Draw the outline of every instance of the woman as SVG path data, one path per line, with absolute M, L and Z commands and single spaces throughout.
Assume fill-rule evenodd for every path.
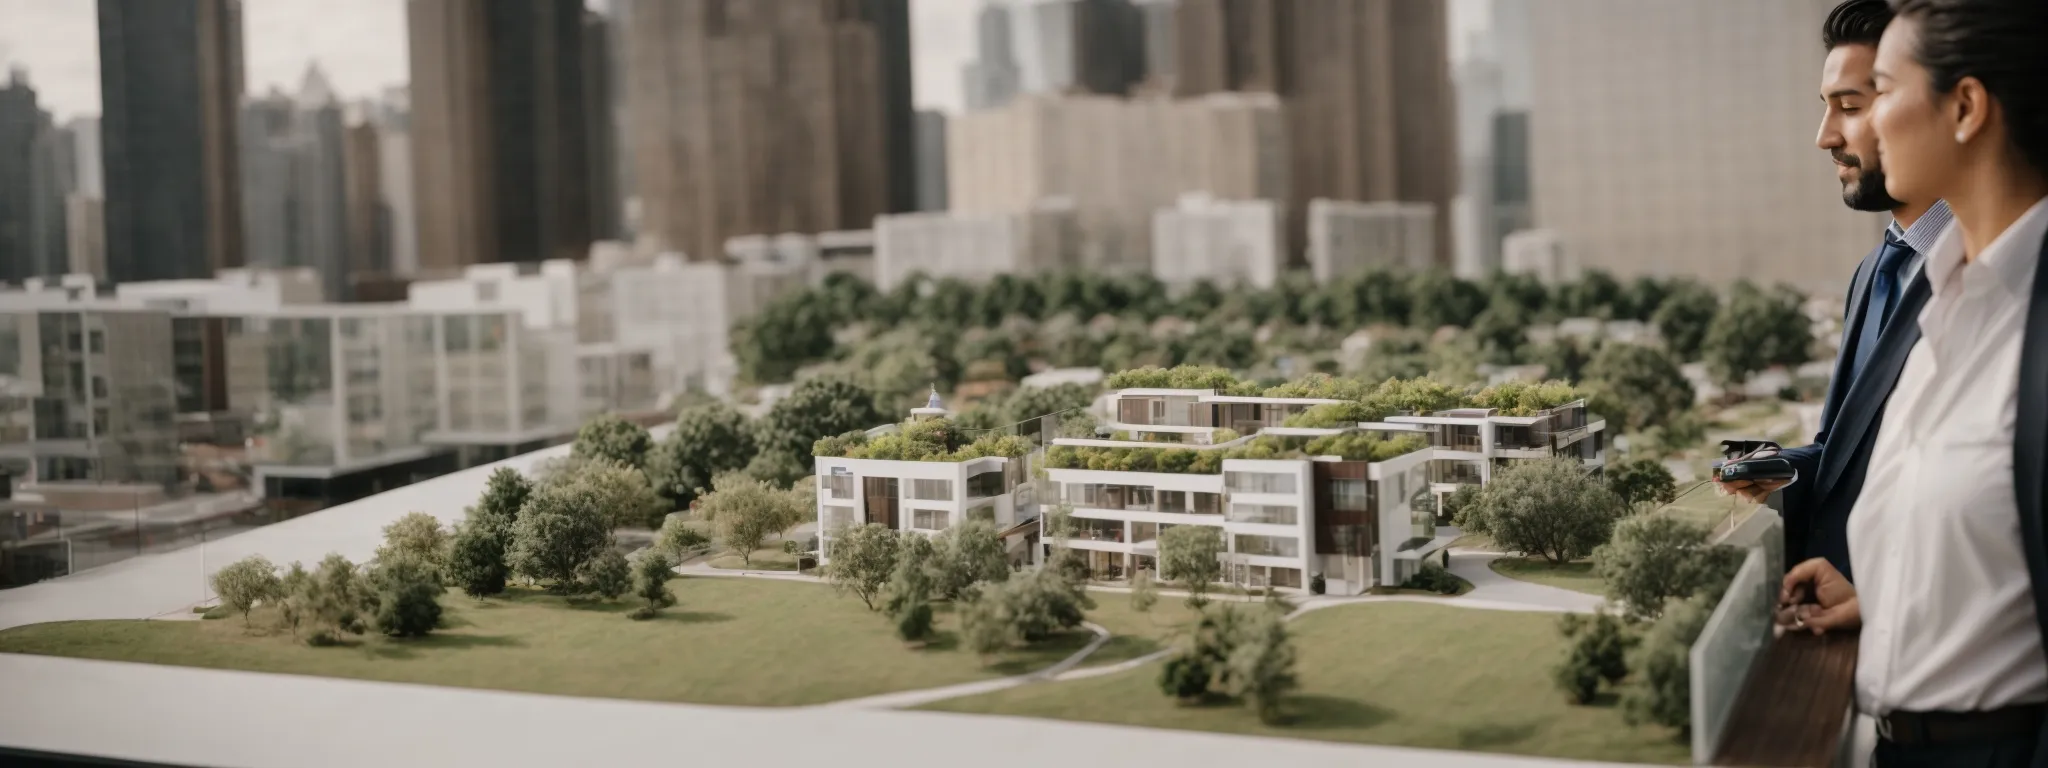
M 1917 316 L 1923 338 L 1894 365 L 1903 365 L 1873 446 L 1868 480 L 1849 518 L 1849 554 L 1859 580 L 1852 585 L 1822 559 L 1803 562 L 1786 574 L 1780 599 L 1791 605 L 1812 594 L 1818 603 L 1792 606 L 1780 614 L 1791 628 L 1820 632 L 1860 627 L 1856 693 L 1859 709 L 1878 719 L 1877 766 L 2048 766 L 2048 751 L 2040 748 L 2048 691 L 2043 619 L 2048 615 L 2048 548 L 2043 521 L 2048 485 L 2048 270 L 2038 269 L 2048 234 L 2048 0 L 1896 0 L 1897 17 L 1884 33 L 1876 59 L 1877 94 L 1870 114 L 1890 195 L 1898 199 L 1949 201 L 1956 221 L 1926 256 L 1930 296 Z

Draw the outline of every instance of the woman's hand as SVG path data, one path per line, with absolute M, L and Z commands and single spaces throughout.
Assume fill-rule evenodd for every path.
M 1782 582 L 1777 615 L 1777 625 L 1793 631 L 1809 630 L 1818 635 L 1828 631 L 1860 628 L 1861 621 L 1860 608 L 1855 587 L 1824 558 L 1813 558 L 1798 564 L 1787 573 Z

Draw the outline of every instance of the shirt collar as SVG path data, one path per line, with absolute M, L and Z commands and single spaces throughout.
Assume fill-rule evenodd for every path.
M 2023 278 L 2035 262 L 2044 234 L 2048 234 L 2048 198 L 2043 198 L 2032 206 L 1984 248 L 1971 272 L 1983 278 L 1971 277 L 1967 288 L 1983 279 L 1985 287 L 2000 286 L 2015 292 L 2031 292 L 2031 283 Z M 1940 294 L 1948 282 L 1957 278 L 1963 271 L 1964 244 L 1960 226 L 1946 226 L 1927 251 L 1926 273 L 1934 293 Z M 1948 215 L 1947 207 L 1942 205 L 1943 215 Z
M 1929 254 L 1943 232 L 1953 220 L 1952 211 L 1946 202 L 1938 200 L 1909 227 L 1902 228 L 1895 218 L 1887 229 L 1888 234 L 1905 242 L 1916 254 L 1925 255 Z

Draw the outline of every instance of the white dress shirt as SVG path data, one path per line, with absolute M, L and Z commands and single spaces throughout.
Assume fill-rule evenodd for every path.
M 1848 536 L 1863 623 L 1856 676 L 1858 706 L 1868 713 L 1990 710 L 2013 704 L 2048 701 L 2048 673 L 2020 533 L 2012 469 L 2019 367 L 2025 321 L 2044 232 L 2048 234 L 2048 200 L 2044 198 L 1966 264 L 1960 227 L 1951 226 L 1935 243 L 1924 265 L 1932 293 L 1918 320 L 1923 334 L 1905 363 L 1878 430 L 1864 486 L 1848 521 Z

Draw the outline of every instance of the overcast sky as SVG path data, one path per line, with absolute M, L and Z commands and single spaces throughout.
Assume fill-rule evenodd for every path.
M 252 93 L 275 86 L 293 92 L 310 62 L 318 61 L 343 99 L 367 98 L 408 79 L 403 0 L 244 0 L 246 79 Z M 92 0 L 0 0 L 0 62 L 26 69 L 44 107 L 62 119 L 99 113 L 99 89 L 95 5 Z M 973 56 L 973 15 L 983 0 L 912 0 L 916 100 L 919 106 L 958 110 L 961 99 L 960 68 Z M 1453 55 L 1462 47 L 1463 31 L 1485 25 L 1485 0 L 1452 0 Z M 607 0 L 586 0 L 589 5 L 602 10 Z

